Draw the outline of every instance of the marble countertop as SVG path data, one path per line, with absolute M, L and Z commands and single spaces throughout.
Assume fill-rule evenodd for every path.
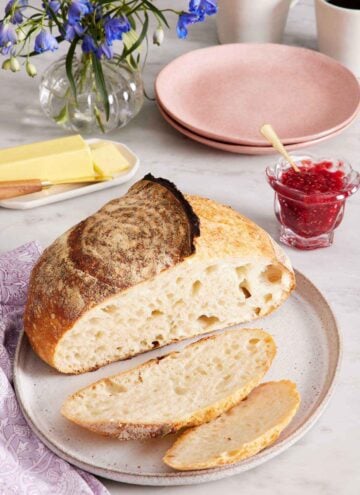
M 336 313 L 344 338 L 344 352 L 342 368 L 337 388 L 327 410 L 313 429 L 294 446 L 266 464 L 238 476 L 204 485 L 190 487 L 152 488 L 125 485 L 103 480 L 112 494 L 145 495 L 164 493 L 175 495 L 209 495 L 221 492 L 230 495 L 245 493 L 253 495 L 358 495 L 360 491 L 360 380 L 360 338 L 358 313 L 360 305 L 360 193 L 349 200 L 344 220 L 336 232 L 334 245 L 328 249 L 306 252 L 286 249 L 295 267 L 309 277 L 324 293 Z M 112 133 L 109 138 L 123 142 L 133 149 L 141 159 L 140 169 L 134 181 L 150 171 L 155 175 L 166 177 L 175 182 L 181 190 L 206 196 L 230 205 L 252 219 L 277 239 L 278 230 L 272 207 L 273 195 L 264 178 L 264 167 L 274 158 L 234 155 L 210 149 L 189 140 L 170 128 L 161 117 L 153 101 L 147 101 L 141 113 L 125 128 Z M 75 223 L 92 213 L 107 201 L 123 194 L 129 188 L 128 184 L 78 198 L 28 211 L 20 211 L 0 209 L 0 251 L 5 251 L 35 238 L 44 246 Z M 37 88 L 38 81 L 29 79 L 24 75 L 1 72 L 0 146 L 8 146 L 60 136 L 63 132 L 48 122 L 39 110 Z M 154 79 L 160 68 L 173 58 L 189 50 L 217 43 L 214 20 L 210 19 L 207 23 L 193 28 L 187 42 L 176 40 L 174 32 L 169 33 L 162 47 L 152 47 L 144 75 L 147 92 L 152 93 Z M 316 48 L 313 1 L 306 0 L 300 2 L 291 12 L 287 26 L 285 43 Z M 356 168 L 360 169 L 360 118 L 342 134 L 327 142 L 308 148 L 315 155 L 345 156 Z M 46 55 L 37 62 L 40 70 L 52 59 Z

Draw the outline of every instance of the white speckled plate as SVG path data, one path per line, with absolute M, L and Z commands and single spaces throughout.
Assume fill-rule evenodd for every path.
M 278 352 L 271 369 L 263 381 L 278 379 L 290 379 L 296 382 L 302 397 L 301 407 L 291 424 L 285 429 L 275 444 L 249 459 L 229 466 L 200 471 L 178 472 L 172 470 L 162 463 L 162 456 L 174 440 L 174 435 L 159 439 L 140 442 L 134 441 L 123 442 L 99 436 L 71 423 L 61 416 L 59 412 L 63 400 L 72 392 L 98 379 L 132 367 L 148 359 L 185 346 L 189 341 L 153 351 L 123 362 L 114 363 L 94 372 L 75 376 L 62 375 L 42 362 L 33 352 L 25 335 L 20 339 L 14 363 L 14 378 L 18 400 L 29 425 L 51 450 L 71 463 L 97 475 L 123 482 L 144 485 L 170 485 L 193 484 L 218 479 L 237 474 L 259 465 L 285 450 L 302 437 L 321 415 L 331 395 L 338 370 L 341 351 L 340 336 L 334 316 L 325 299 L 312 283 L 297 271 L 297 289 L 285 304 L 274 314 L 245 326 L 250 327 L 262 327 L 273 335 L 277 344 Z
M 139 159 L 136 154 L 124 144 L 114 141 L 102 139 L 101 140 L 114 144 L 127 159 L 129 163 L 129 167 L 110 180 L 92 183 L 83 183 L 55 185 L 44 189 L 41 191 L 0 201 L 0 207 L 24 210 L 46 205 L 75 197 L 80 196 L 119 185 L 129 181 L 135 174 L 139 167 Z M 95 143 L 100 139 L 87 139 L 87 143 Z

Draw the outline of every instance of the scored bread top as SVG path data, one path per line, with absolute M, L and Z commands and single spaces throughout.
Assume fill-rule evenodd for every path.
M 180 192 L 171 188 L 166 181 L 155 181 L 148 178 L 135 184 L 124 197 L 111 201 L 96 213 L 77 225 L 61 236 L 45 250 L 32 272 L 24 318 L 24 328 L 35 351 L 45 361 L 52 365 L 56 347 L 61 338 L 78 320 L 85 312 L 112 296 L 153 278 L 161 272 L 172 267 L 186 259 L 203 260 L 235 258 L 243 258 L 248 260 L 265 259 L 280 264 L 288 270 L 294 284 L 294 276 L 290 265 L 286 258 L 280 259 L 269 235 L 255 224 L 232 209 L 210 200 L 195 196 L 182 196 Z M 199 218 L 201 231 L 199 236 Z
M 61 236 L 45 250 L 32 271 L 24 320 L 25 329 L 35 350 L 46 360 L 45 355 L 51 353 L 62 333 L 68 329 L 83 312 L 110 296 L 151 278 L 160 272 L 180 262 L 195 251 L 194 238 L 200 235 L 199 220 L 188 202 L 172 183 L 164 179 L 156 179 L 149 174 L 144 179 L 134 184 L 124 197 L 111 201 L 93 215 L 78 224 Z

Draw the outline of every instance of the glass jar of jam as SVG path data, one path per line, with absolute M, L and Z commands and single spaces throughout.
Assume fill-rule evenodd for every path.
M 275 214 L 281 226 L 280 239 L 284 244 L 301 249 L 314 249 L 331 245 L 333 241 L 334 231 L 343 218 L 346 198 L 355 193 L 360 186 L 360 174 L 352 169 L 349 163 L 339 159 L 319 159 L 309 155 L 305 156 L 294 156 L 294 160 L 301 172 L 297 172 L 283 159 L 266 169 L 267 180 L 275 192 Z

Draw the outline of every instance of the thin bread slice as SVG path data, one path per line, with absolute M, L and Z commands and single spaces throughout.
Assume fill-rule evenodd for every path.
M 213 419 L 232 407 L 248 395 L 251 390 L 259 384 L 263 376 L 269 368 L 276 352 L 275 343 L 269 334 L 259 329 L 235 329 L 202 339 L 186 347 L 181 352 L 173 352 L 163 357 L 151 360 L 133 369 L 98 381 L 70 396 L 63 405 L 62 414 L 70 420 L 94 432 L 123 439 L 143 439 L 175 432 L 184 427 L 194 426 Z
M 300 396 L 294 383 L 290 381 L 284 380 L 282 381 L 265 383 L 254 389 L 246 399 L 213 421 L 188 430 L 182 434 L 168 451 L 163 459 L 165 463 L 175 469 L 184 471 L 205 469 L 237 462 L 252 456 L 273 443 L 295 415 L 300 403 Z

